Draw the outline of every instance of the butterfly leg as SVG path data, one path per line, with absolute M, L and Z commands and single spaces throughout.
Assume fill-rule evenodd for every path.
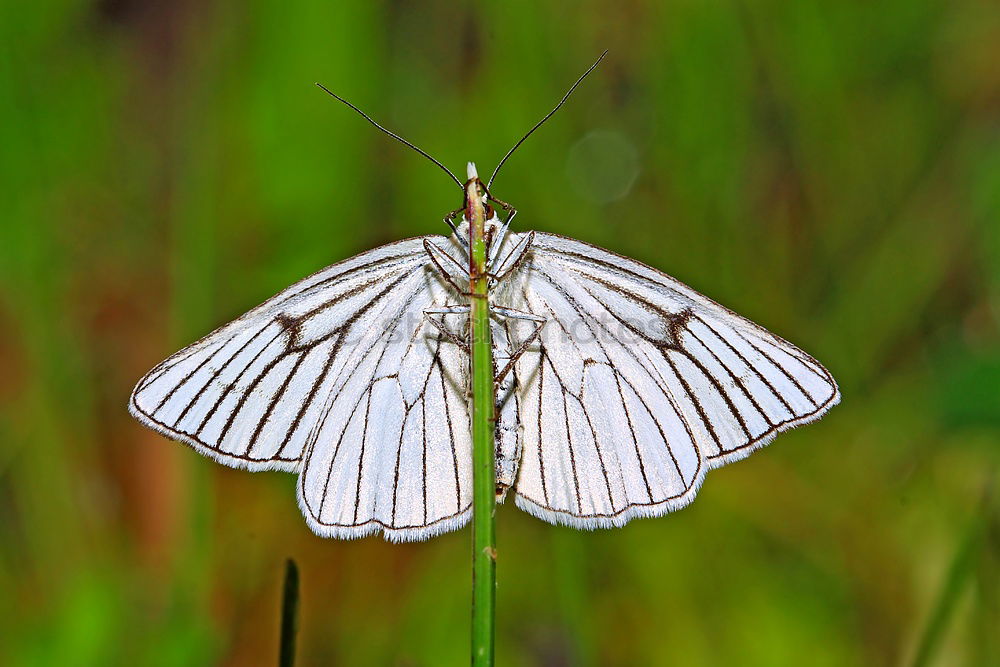
M 513 218 L 517 212 L 515 208 L 510 204 L 504 201 L 497 199 L 488 192 L 487 193 L 487 201 L 492 204 L 493 204 L 498 208 L 509 214 L 509 216 L 506 221 L 508 224 Z
M 443 316 L 454 314 L 461 314 L 468 315 L 470 311 L 470 305 L 450 305 L 445 307 L 427 309 L 423 311 L 424 317 L 442 334 L 449 340 L 453 342 L 468 354 L 470 351 L 468 342 L 464 336 L 451 330 L 443 321 Z M 434 317 L 435 315 L 442 316 L 441 321 Z
M 494 204 L 498 208 L 507 214 L 497 234 L 495 239 L 491 239 L 490 252 L 488 259 L 488 266 L 492 266 L 499 254 L 511 223 L 518 211 L 511 205 L 501 200 L 495 198 L 487 192 L 487 202 Z
M 454 235 L 467 253 L 469 252 L 468 239 L 459 233 L 458 229 L 454 222 L 456 219 L 460 219 L 465 210 L 463 207 L 450 212 L 444 216 L 443 221 L 452 231 Z
M 459 286 L 466 285 L 469 278 L 468 265 L 464 265 L 443 249 L 432 241 L 425 239 L 423 243 L 425 251 L 438 272 L 459 294 L 467 293 L 467 289 Z
M 459 236 L 457 228 L 453 221 L 461 216 L 465 209 L 463 208 L 456 209 L 446 214 L 443 219 L 443 222 L 450 227 L 455 235 Z
M 501 382 L 511 370 L 518 359 L 537 339 L 547 319 L 527 312 L 511 308 L 495 307 L 491 309 L 491 313 L 500 317 L 507 319 L 530 322 L 535 326 L 532 331 L 509 356 L 505 358 L 506 362 L 495 376 L 495 381 Z M 498 357 L 498 361 L 502 359 Z
M 527 257 L 534 240 L 534 232 L 529 232 L 521 238 L 521 240 L 508 251 L 500 262 L 495 264 L 491 263 L 490 279 L 493 285 L 503 280 L 521 265 L 525 258 Z
M 493 306 L 490 310 L 492 314 L 497 315 L 506 319 L 512 319 L 542 323 L 547 322 L 546 318 L 524 311 L 511 308 Z
M 490 255 L 488 259 L 488 265 L 492 266 L 500 252 L 507 234 L 510 224 L 516 214 L 516 210 L 511 207 L 510 213 L 504 221 L 495 235 L 490 241 Z

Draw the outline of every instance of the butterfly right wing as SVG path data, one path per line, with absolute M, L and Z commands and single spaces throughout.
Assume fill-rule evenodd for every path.
M 508 281 L 509 303 L 547 319 L 537 346 L 521 355 L 516 369 L 520 395 L 523 450 L 516 489 L 518 506 L 546 520 L 582 528 L 618 526 L 637 516 L 658 516 L 691 502 L 707 470 L 742 458 L 770 441 L 777 433 L 819 418 L 840 399 L 835 380 L 816 360 L 784 340 L 651 267 L 582 242 L 537 232 L 529 257 Z

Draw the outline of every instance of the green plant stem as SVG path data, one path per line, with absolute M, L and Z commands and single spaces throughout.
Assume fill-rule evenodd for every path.
M 494 665 L 495 571 L 495 521 L 494 376 L 486 268 L 485 221 L 477 183 L 467 185 L 467 215 L 470 221 L 471 253 L 471 347 L 473 467 L 473 592 L 472 615 L 472 664 L 477 667 Z

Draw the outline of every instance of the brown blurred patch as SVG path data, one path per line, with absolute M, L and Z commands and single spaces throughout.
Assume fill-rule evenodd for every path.
M 955 3 L 941 32 L 933 54 L 932 69 L 944 91 L 961 104 L 969 107 L 978 115 L 993 117 L 1000 111 L 1000 69 L 997 65 L 1000 60 L 1000 14 L 996 10 L 995 3 L 982 0 L 972 0 L 964 2 Z
M 17 323 L 11 308 L 2 297 L 0 292 L 0 369 L 4 369 L 0 376 L 0 406 L 9 403 L 22 392 L 26 377 L 25 360 L 26 352 L 20 339 Z

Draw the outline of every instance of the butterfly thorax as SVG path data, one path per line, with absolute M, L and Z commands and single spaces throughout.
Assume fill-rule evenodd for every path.
M 445 221 L 452 227 L 453 235 L 449 239 L 448 247 L 428 241 L 425 245 L 429 257 L 436 269 L 459 293 L 466 296 L 472 292 L 471 285 L 479 277 L 472 255 L 472 250 L 476 241 L 471 220 L 483 220 L 482 241 L 485 245 L 486 255 L 485 269 L 491 291 L 517 268 L 527 256 L 533 240 L 533 233 L 519 234 L 508 234 L 508 227 L 516 212 L 512 206 L 493 197 L 478 176 L 475 164 L 471 162 L 467 166 L 468 179 L 463 187 L 464 195 L 463 206 L 445 217 Z

